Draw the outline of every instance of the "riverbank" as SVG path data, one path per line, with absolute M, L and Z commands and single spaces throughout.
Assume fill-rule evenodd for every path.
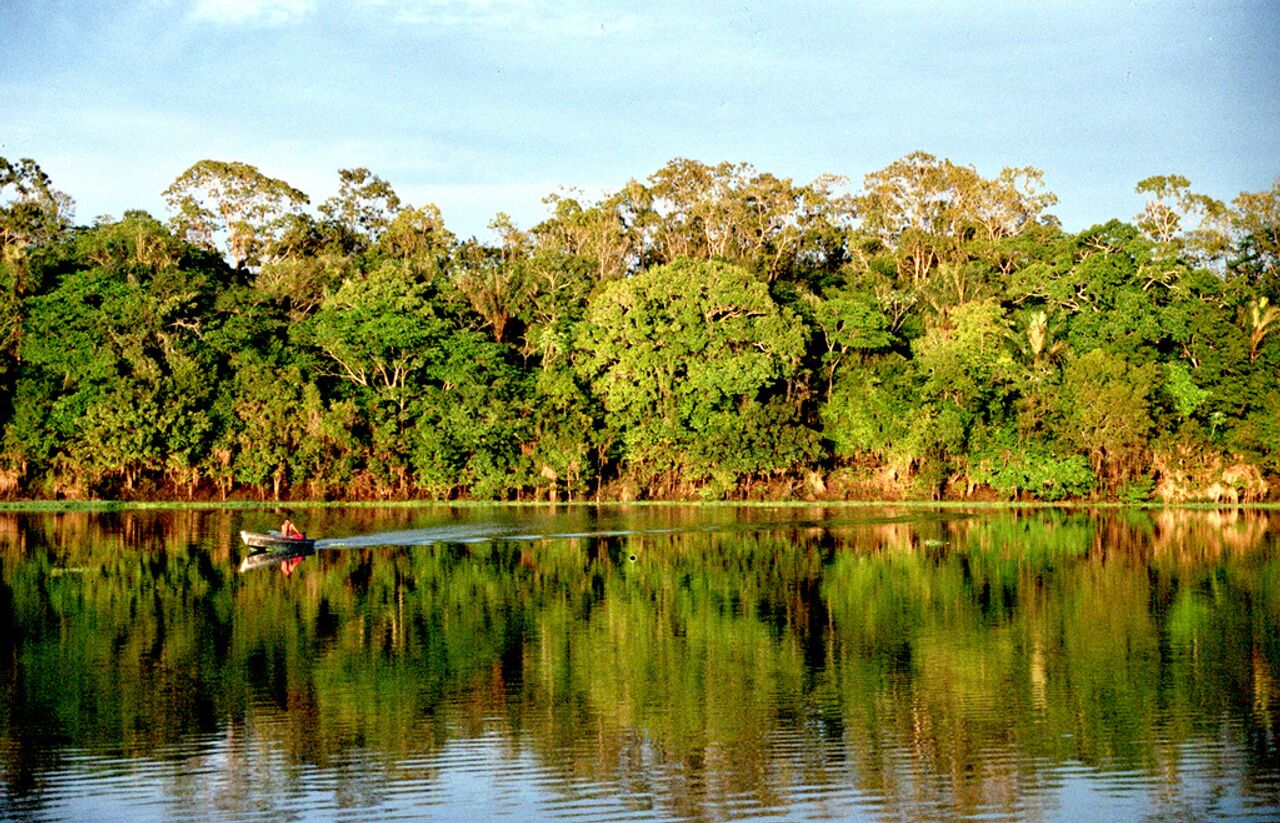
M 862 509 L 885 508 L 999 511 L 1025 509 L 1083 510 L 1088 509 L 1127 509 L 1148 510 L 1181 509 L 1197 511 L 1240 510 L 1280 511 L 1280 500 L 1229 504 L 1205 502 L 1044 501 L 938 500 L 829 500 L 815 501 L 793 500 L 763 501 L 667 501 L 660 500 L 506 501 L 412 499 L 408 500 L 314 500 L 266 501 L 230 500 L 226 501 L 132 500 L 32 500 L 0 501 L 0 513 L 40 513 L 193 510 L 289 511 L 351 508 L 374 509 L 407 509 L 437 507 L 468 509 L 500 508 L 553 510 L 563 508 L 620 507 L 775 508 L 797 508 Z

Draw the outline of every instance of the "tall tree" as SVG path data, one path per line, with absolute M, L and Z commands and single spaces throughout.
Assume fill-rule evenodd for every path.
M 1135 218 L 1136 225 L 1149 237 L 1174 253 L 1188 252 L 1200 262 L 1210 263 L 1226 250 L 1230 241 L 1229 232 L 1230 214 L 1225 204 L 1214 198 L 1192 191 L 1188 179 L 1180 175 L 1161 175 L 1145 178 L 1136 185 L 1136 192 L 1150 195 L 1142 213 Z
M 531 230 L 538 251 L 545 254 L 588 261 L 594 269 L 594 279 L 602 280 L 618 278 L 639 269 L 644 263 L 644 228 L 651 219 L 650 198 L 644 186 L 633 181 L 619 191 L 606 197 L 597 204 L 584 206 L 576 198 L 559 194 L 551 194 L 543 200 L 551 209 L 551 216 Z
M 768 281 L 798 277 L 796 266 L 802 260 L 813 266 L 823 266 L 829 234 L 842 230 L 852 214 L 852 203 L 834 192 L 843 179 L 825 175 L 806 185 L 797 185 L 789 179 L 759 172 L 749 164 L 720 163 L 714 166 L 679 157 L 651 175 L 647 194 L 652 212 L 647 243 L 656 261 L 669 263 L 681 258 L 727 260 L 762 275 Z
M 1280 178 L 1277 178 L 1270 189 L 1253 193 L 1241 193 L 1233 202 L 1234 208 L 1231 215 L 1232 225 L 1237 236 L 1235 258 L 1231 264 L 1233 269 L 1244 274 L 1269 290 L 1268 296 L 1273 300 L 1280 299 Z
M 164 192 L 164 198 L 174 212 L 173 224 L 177 232 L 191 242 L 214 249 L 217 234 L 225 233 L 228 253 L 233 267 L 238 269 L 260 265 L 262 250 L 280 231 L 288 214 L 309 202 L 307 195 L 283 181 L 263 174 L 254 166 L 245 163 L 202 160 L 185 170 Z
M 899 275 L 919 290 L 934 272 L 945 266 L 961 267 L 974 256 L 973 240 L 979 239 L 988 243 L 1020 235 L 1045 219 L 1044 210 L 1056 202 L 1054 194 L 1042 191 L 1042 172 L 1033 168 L 1003 169 L 994 180 L 985 179 L 971 166 L 961 166 L 924 152 L 915 152 L 864 178 L 864 192 L 854 199 L 863 230 L 873 234 L 894 253 Z
M 501 232 L 504 239 L 503 245 L 496 248 L 485 246 L 473 241 L 463 244 L 456 254 L 457 286 L 489 329 L 497 343 L 505 343 L 508 323 L 522 311 L 531 291 L 531 285 L 527 277 L 524 257 L 523 236 L 515 230 L 504 214 L 489 226 Z
M 447 269 L 449 260 L 457 243 L 456 238 L 446 227 L 438 207 L 429 204 L 418 208 L 405 208 L 398 213 L 379 238 L 375 252 L 383 257 L 396 260 L 410 267 L 420 276 L 430 279 L 439 275 Z
M 349 234 L 360 239 L 363 245 L 370 245 L 377 242 L 401 208 L 401 200 L 389 183 L 371 172 L 365 167 L 353 169 L 343 169 L 339 171 L 339 190 L 337 195 L 325 201 L 318 209 L 325 217 L 341 226 Z
M 50 179 L 35 161 L 25 157 L 15 163 L 0 156 L 0 255 L 0 259 L 10 259 L 28 247 L 44 244 L 68 229 L 74 216 L 74 201 L 67 195 L 54 188 Z

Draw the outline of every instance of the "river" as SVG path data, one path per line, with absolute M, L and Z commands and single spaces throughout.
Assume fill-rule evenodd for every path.
M 266 508 L 0 514 L 0 819 L 142 820 L 431 819 L 1275 820 L 1280 808 L 1280 513 L 1259 511 L 986 509 L 801 506 L 422 507 L 296 508 L 288 514 L 319 544 L 300 564 L 241 572 L 238 531 L 274 528 L 286 513 Z

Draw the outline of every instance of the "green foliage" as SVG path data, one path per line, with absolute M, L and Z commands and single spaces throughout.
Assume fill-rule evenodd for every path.
M 243 162 L 200 161 L 164 192 L 174 212 L 167 225 L 141 211 L 73 229 L 71 203 L 31 159 L 0 164 L 0 495 L 580 497 L 589 494 L 732 497 L 804 486 L 820 494 L 825 474 L 858 473 L 851 487 L 910 480 L 918 496 L 973 493 L 976 483 L 1017 496 L 1146 495 L 1164 448 L 1231 450 L 1269 475 L 1277 472 L 1280 275 L 1276 267 L 1276 190 L 1242 194 L 1228 208 L 1171 174 L 1137 184 L 1152 199 L 1134 226 L 1115 220 L 1069 235 L 1046 210 L 1055 202 L 1035 168 L 1007 169 L 986 179 L 972 167 L 918 151 L 866 177 L 861 192 L 847 193 L 838 177 L 797 183 L 736 163 L 706 164 L 683 157 L 594 201 L 552 194 L 547 219 L 525 232 L 500 213 L 489 226 L 495 239 L 458 241 L 435 206 L 403 204 L 391 184 L 364 168 L 339 170 L 335 193 L 309 214 L 305 194 Z
M 414 279 L 403 267 L 385 263 L 364 277 L 348 280 L 324 301 L 310 328 L 315 343 L 335 365 L 337 375 L 359 387 L 371 389 L 402 406 L 407 402 L 407 388 L 425 366 L 430 353 L 438 349 L 448 330 L 448 323 L 440 318 L 430 302 L 427 285 Z
M 1026 497 L 1048 501 L 1087 497 L 1094 491 L 1097 479 L 1086 457 L 1080 454 L 1058 455 L 1041 443 L 1022 443 L 1012 433 L 1004 431 L 973 454 L 970 478 L 975 482 L 989 485 L 1007 499 Z
M 304 423 L 307 418 L 303 377 L 298 367 L 288 367 L 250 356 L 237 363 L 233 412 L 235 416 L 231 431 L 235 433 L 236 448 L 233 466 L 236 480 L 260 488 L 269 484 L 277 500 L 290 477 L 291 468 L 296 473 L 298 468 L 296 456 L 307 438 Z
M 1231 446 L 1247 455 L 1270 471 L 1274 472 L 1280 469 L 1280 392 L 1273 389 L 1263 396 L 1256 408 L 1237 426 L 1233 429 L 1229 441 Z
M 1144 456 L 1152 426 L 1150 398 L 1156 386 L 1157 370 L 1155 363 L 1133 366 L 1118 355 L 1101 350 L 1094 350 L 1069 362 L 1065 368 L 1059 403 L 1061 418 L 1059 436 L 1079 452 L 1088 453 L 1091 466 L 1099 478 L 1115 487 L 1143 474 Z
M 58 239 L 69 228 L 74 210 L 74 202 L 70 197 L 54 188 L 50 179 L 33 159 L 25 158 L 12 162 L 0 155 L 0 225 L 0 262 L 17 262 L 26 256 L 31 249 Z
M 1131 504 L 1139 504 L 1149 501 L 1155 486 L 1154 478 L 1147 476 L 1142 476 L 1125 483 L 1118 488 L 1116 496 L 1119 501 Z
M 400 199 L 389 183 L 365 168 L 339 170 L 339 193 L 323 203 L 319 208 L 322 214 L 365 243 L 375 243 L 387 229 L 402 205 Z
M 1011 335 L 1010 325 L 1002 307 L 993 299 L 958 306 L 943 324 L 935 325 L 921 338 L 913 342 L 914 365 L 925 378 L 921 391 L 923 399 L 949 401 L 980 415 L 992 413 L 992 407 L 1002 403 L 1015 374 L 1014 362 L 1008 342 Z
M 604 433 L 597 430 L 596 421 L 602 416 L 602 412 L 570 370 L 547 365 L 537 373 L 529 406 L 529 455 L 535 488 L 545 491 L 551 499 L 556 499 L 562 490 L 571 498 L 583 494 L 592 475 L 596 450 L 607 446 Z
M 176 213 L 173 223 L 175 230 L 185 239 L 212 249 L 216 235 L 225 233 L 227 248 L 233 268 L 261 265 L 263 248 L 274 239 L 291 211 L 308 202 L 307 196 L 284 181 L 264 175 L 254 166 L 240 162 L 202 160 L 187 169 L 164 192 L 165 200 Z
M 833 292 L 822 299 L 815 298 L 811 307 L 814 325 L 820 330 L 826 346 L 823 362 L 828 382 L 827 391 L 831 390 L 838 369 L 850 354 L 859 357 L 888 348 L 896 341 L 889 329 L 889 320 L 872 294 L 851 289 Z
M 1190 418 L 1204 403 L 1210 395 L 1209 391 L 1196 386 L 1189 371 L 1182 362 L 1174 362 L 1166 365 L 1166 377 L 1163 388 L 1171 400 L 1178 415 L 1184 419 Z
M 807 333 L 794 312 L 776 305 L 765 283 L 744 269 L 721 263 L 683 260 L 605 285 L 593 297 L 578 340 L 580 373 L 592 383 L 605 408 L 610 426 L 622 433 L 627 465 L 647 478 L 673 471 L 693 480 L 705 479 L 721 466 L 706 459 L 707 451 L 717 452 L 744 444 L 756 403 L 766 402 L 792 378 L 804 351 Z M 776 427 L 740 465 L 766 471 L 786 469 L 792 452 L 775 438 L 791 439 L 786 423 Z M 738 474 L 737 467 L 725 467 L 726 473 Z
M 904 441 L 898 448 L 910 466 L 915 468 L 914 484 L 922 495 L 932 498 L 939 497 L 953 472 L 963 467 L 966 460 L 966 447 L 973 421 L 971 412 L 947 400 L 936 405 L 930 404 L 914 411 Z
M 451 337 L 428 370 L 429 381 L 408 414 L 415 424 L 409 454 L 417 482 L 435 495 L 447 495 L 465 488 L 481 498 L 500 499 L 530 483 L 528 460 L 520 448 L 529 437 L 525 395 L 528 389 L 519 371 L 509 362 L 506 349 L 476 332 L 460 331 Z
M 117 478 L 129 492 L 143 473 L 167 474 L 190 485 L 190 471 L 204 456 L 213 427 L 207 404 L 218 368 L 216 355 L 207 345 L 202 330 L 218 324 L 214 312 L 217 262 L 187 249 L 150 216 L 131 212 L 123 221 L 101 225 L 80 235 L 67 251 L 69 269 L 52 290 L 26 299 L 19 355 L 24 363 L 15 391 L 14 428 L 7 436 L 7 450 L 13 459 L 56 473 L 60 482 L 79 488 L 93 488 Z M 27 387 L 49 394 L 36 397 Z
M 906 371 L 906 361 L 900 358 L 888 358 L 875 364 L 843 371 L 822 409 L 823 433 L 834 445 L 836 454 L 843 457 L 851 457 L 866 453 L 887 457 L 893 454 L 895 444 L 903 438 L 915 410 L 914 401 L 918 388 L 917 384 Z

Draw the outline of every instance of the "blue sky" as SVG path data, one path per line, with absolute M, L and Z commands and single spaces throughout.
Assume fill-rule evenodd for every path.
M 673 157 L 740 162 L 805 183 L 823 172 L 845 175 L 857 190 L 864 176 L 917 149 L 995 174 L 1004 166 L 1038 166 L 1061 203 L 1054 209 L 1069 230 L 1141 211 L 1134 184 L 1151 174 L 1182 173 L 1196 190 L 1222 198 L 1269 188 L 1280 172 L 1280 2 L 772 2 L 675 3 L 488 0 L 148 0 L 115 3 L 2 0 L 0 18 L 0 156 L 35 158 L 59 187 L 76 198 L 78 222 L 136 207 L 166 216 L 161 191 L 198 159 L 243 160 L 304 190 L 317 204 L 335 192 L 338 169 L 365 166 L 386 179 L 412 204 L 437 203 L 455 234 L 483 236 L 492 215 L 505 210 L 527 229 L 545 215 L 542 196 L 569 187 L 594 195 L 651 174 Z

